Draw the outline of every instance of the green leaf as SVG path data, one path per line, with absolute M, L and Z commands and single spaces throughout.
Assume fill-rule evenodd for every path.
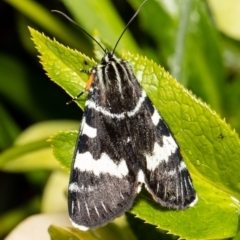
M 166 231 L 161 230 L 157 228 L 153 225 L 147 223 L 143 220 L 139 218 L 135 218 L 137 217 L 133 214 L 127 212 L 126 215 L 130 226 L 132 230 L 136 236 L 138 240 L 147 240 L 145 239 L 157 240 L 161 239 L 162 240 L 176 240 L 179 238 L 176 236 L 174 236 L 170 234 L 166 234 Z
M 10 148 L 3 152 L 0 156 L 0 169 L 5 171 L 16 172 L 22 172 L 40 169 L 54 169 L 59 168 L 58 162 L 53 158 L 52 151 L 50 145 L 47 141 L 50 135 L 57 132 L 61 130 L 74 129 L 78 128 L 78 124 L 73 121 L 48 121 L 33 125 L 21 133 L 16 140 L 14 145 Z
M 131 210 L 131 212 L 148 223 L 155 225 L 164 230 L 166 230 L 175 235 L 177 235 L 184 239 L 220 239 L 229 237 L 235 235 L 237 230 L 238 216 L 236 210 L 237 208 L 233 206 L 233 201 L 228 194 L 199 178 L 192 174 L 194 185 L 198 194 L 199 200 L 196 206 L 183 211 L 166 210 L 153 201 L 149 195 L 145 193 L 141 196 L 137 197 Z M 224 229 L 224 231 L 219 231 L 220 229 Z
M 175 211 L 164 209 L 152 200 L 150 196 L 144 197 L 138 197 L 131 211 L 143 220 L 182 238 L 197 239 L 225 238 L 234 236 L 237 231 L 240 193 L 240 176 L 236 170 L 240 164 L 240 142 L 236 133 L 213 111 L 204 103 L 197 99 L 162 68 L 148 59 L 126 53 L 122 57 L 130 62 L 139 81 L 171 129 L 181 148 L 182 153 L 190 171 L 200 200 L 195 206 L 184 211 Z M 84 61 L 88 61 L 88 67 L 95 63 L 84 55 L 69 49 L 31 29 L 30 30 L 41 56 L 42 63 L 51 78 L 72 96 L 76 95 L 82 90 L 87 78 L 84 74 L 77 69 L 85 67 Z M 70 131 L 58 133 L 50 139 L 56 158 L 69 169 L 74 147 L 77 137 L 77 132 Z M 75 79 L 74 84 L 70 85 L 71 77 Z M 79 106 L 83 107 L 83 102 L 78 101 Z
M 87 70 L 97 64 L 93 60 L 78 52 L 70 49 L 60 44 L 55 40 L 53 41 L 31 28 L 29 28 L 30 31 L 37 49 L 41 54 L 40 58 L 41 62 L 49 77 L 52 80 L 60 86 L 64 86 L 63 89 L 72 97 L 76 96 L 81 92 L 82 92 L 86 84 L 88 77 L 86 73 L 79 71 L 82 70 Z M 81 97 L 77 102 L 79 106 L 83 109 L 85 98 Z
M 235 237 L 234 236 L 233 240 L 240 240 L 240 230 Z
M 55 157 L 62 165 L 68 169 L 72 168 L 71 167 L 71 160 L 72 160 L 78 133 L 77 131 L 63 131 L 65 132 L 60 132 L 51 137 L 48 141 L 50 142 L 53 149 L 53 153 Z

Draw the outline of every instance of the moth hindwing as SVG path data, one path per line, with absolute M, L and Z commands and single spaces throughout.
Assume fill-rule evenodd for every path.
M 124 60 L 107 51 L 99 64 L 92 68 L 88 87 L 89 92 L 77 141 L 71 170 L 68 197 L 68 205 L 70 218 L 74 226 L 82 230 L 93 229 L 105 225 L 122 214 L 132 206 L 133 202 L 143 183 L 155 201 L 165 207 L 179 210 L 192 206 L 197 202 L 197 196 L 189 173 L 183 160 L 179 147 L 170 130 L 138 82 L 130 64 Z

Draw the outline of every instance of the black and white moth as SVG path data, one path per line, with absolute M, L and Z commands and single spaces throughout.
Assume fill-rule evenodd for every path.
M 83 230 L 94 229 L 105 225 L 121 215 L 131 207 L 136 196 L 140 191 L 143 183 L 155 201 L 165 207 L 178 210 L 193 206 L 197 201 L 197 196 L 189 173 L 184 162 L 178 145 L 169 128 L 140 85 L 129 62 L 115 56 L 113 51 L 104 50 L 105 53 L 100 63 L 89 70 L 90 76 L 86 88 L 89 92 L 76 145 L 72 165 L 68 193 L 68 206 L 70 219 L 74 227 Z M 143 3 L 129 22 L 129 24 L 136 15 Z M 127 25 L 122 34 L 126 31 Z

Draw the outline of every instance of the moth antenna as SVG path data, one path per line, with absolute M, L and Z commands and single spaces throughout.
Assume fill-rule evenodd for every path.
M 100 43 L 93 37 L 83 28 L 72 19 L 68 16 L 62 12 L 57 10 L 52 10 L 50 11 L 55 12 L 61 14 L 63 16 L 69 21 L 75 25 L 79 28 L 86 34 L 96 43 L 97 43 L 99 47 L 103 50 L 104 53 L 106 53 L 106 51 Z
M 112 54 L 113 55 L 118 44 L 123 35 L 127 29 L 128 27 L 134 19 L 138 14 L 143 5 L 148 1 L 146 0 L 139 6 L 139 7 L 135 13 L 129 21 L 125 27 L 123 31 L 117 41 L 113 49 Z

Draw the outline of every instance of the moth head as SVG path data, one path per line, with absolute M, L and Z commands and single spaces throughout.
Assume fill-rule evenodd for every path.
M 111 60 L 115 58 L 115 54 L 114 56 L 113 53 L 109 51 L 106 51 L 106 52 L 101 60 L 101 64 L 106 64 L 110 62 Z

